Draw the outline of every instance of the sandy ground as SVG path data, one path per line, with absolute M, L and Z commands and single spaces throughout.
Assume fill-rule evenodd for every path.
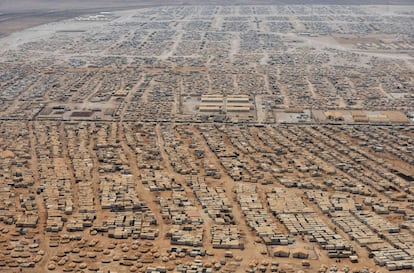
M 171 158 L 177 158 L 168 153 L 167 149 L 171 144 L 163 139 L 163 130 L 167 130 L 178 137 L 180 141 L 176 154 L 183 146 L 185 155 L 191 158 L 195 156 L 192 144 L 194 140 L 200 141 L 200 147 L 205 153 L 205 159 L 211 162 L 219 171 L 222 175 L 220 179 L 215 180 L 211 178 L 206 179 L 210 188 L 221 187 L 225 189 L 225 195 L 232 203 L 233 213 L 245 240 L 246 250 L 233 250 L 234 255 L 242 258 L 241 265 L 237 272 L 244 272 L 250 263 L 255 260 L 260 262 L 267 259 L 273 259 L 264 245 L 257 242 L 257 237 L 249 228 L 236 200 L 237 196 L 233 190 L 240 183 L 249 184 L 245 182 L 235 182 L 228 173 L 223 165 L 223 160 L 211 149 L 210 144 L 204 138 L 198 126 L 189 122 L 188 125 L 178 125 L 173 123 L 165 125 L 158 124 L 153 128 L 157 150 L 154 152 L 159 154 L 164 168 L 163 173 L 180 181 L 184 181 L 184 176 L 174 171 L 175 163 Z M 85 153 L 91 158 L 91 179 L 93 190 L 94 204 L 99 212 L 96 222 L 100 223 L 107 218 L 110 213 L 100 208 L 99 200 L 100 182 L 100 171 L 105 164 L 98 155 L 100 149 L 95 149 L 95 145 L 107 137 L 109 146 L 101 149 L 108 149 L 108 160 L 112 159 L 111 150 L 112 146 L 116 147 L 122 157 L 128 164 L 132 176 L 136 182 L 135 190 L 141 198 L 156 215 L 160 230 L 160 236 L 154 240 L 154 245 L 150 245 L 155 253 L 164 253 L 170 246 L 170 240 L 164 236 L 170 225 L 164 224 L 159 211 L 159 207 L 155 202 L 157 196 L 169 196 L 165 193 L 151 193 L 141 181 L 138 157 L 142 154 L 135 148 L 136 143 L 131 143 L 128 139 L 134 136 L 125 131 L 139 123 L 128 124 L 124 122 L 125 107 L 122 109 L 120 122 L 110 122 L 104 123 L 94 122 L 89 125 L 86 138 L 82 139 L 81 135 L 76 135 L 76 143 L 86 140 L 87 148 Z M 39 167 L 49 153 L 42 153 L 50 149 L 45 145 L 40 147 L 39 143 L 47 143 L 49 135 L 57 136 L 52 147 L 57 150 L 61 149 L 61 153 L 57 154 L 64 166 L 68 166 L 69 176 L 68 182 L 75 201 L 75 216 L 78 212 L 79 203 L 77 190 L 78 186 L 74 178 L 75 171 L 70 158 L 70 154 L 76 152 L 76 148 L 70 148 L 70 140 L 68 132 L 72 132 L 71 136 L 75 134 L 72 127 L 65 129 L 68 124 L 61 123 L 51 126 L 50 132 L 45 130 L 44 124 L 54 124 L 54 122 L 45 121 L 31 121 L 26 123 L 22 122 L 22 128 L 28 126 L 28 135 L 21 134 L 16 140 L 20 141 L 26 137 L 29 144 L 27 147 L 30 151 L 30 166 L 35 182 L 33 186 L 33 191 L 41 185 L 42 179 L 41 175 L 45 175 L 46 171 Z M 7 26 L 4 33 L 14 32 L 11 35 L 0 40 L 4 50 L 15 49 L 26 43 L 42 39 L 48 39 L 61 30 L 70 29 L 93 29 L 98 34 L 106 25 L 99 26 L 84 22 L 73 22 L 51 23 L 15 33 L 20 28 L 27 28 L 31 23 L 40 24 L 48 21 L 49 17 L 45 15 L 36 22 L 30 20 L 33 16 L 37 19 L 36 10 L 32 13 L 22 17 L 9 15 L 3 15 Z M 275 153 L 272 147 L 259 140 L 258 135 L 266 130 L 272 131 L 277 135 L 277 130 L 269 126 L 264 129 L 240 127 L 233 132 L 243 135 L 253 131 L 254 138 L 251 145 L 242 136 L 243 146 L 253 145 L 258 149 L 256 154 L 244 153 L 232 143 L 234 137 L 231 132 L 225 133 L 215 129 L 219 128 L 212 126 L 211 133 L 218 136 L 227 147 L 235 150 L 240 160 L 239 164 L 249 166 L 256 171 L 257 165 L 253 156 L 262 154 L 264 156 L 270 153 Z M 301 139 L 303 134 L 303 141 L 312 138 L 312 143 L 321 143 L 323 149 L 328 148 L 327 144 L 321 141 L 318 137 L 308 135 L 303 132 L 299 131 L 299 142 L 295 133 L 289 132 L 285 129 L 281 129 L 289 138 L 284 139 L 291 147 L 286 148 L 287 154 L 284 158 L 280 157 L 280 162 L 284 167 L 293 169 L 291 174 L 283 174 L 287 177 L 294 177 L 300 179 L 312 179 L 309 174 L 301 173 L 296 169 L 295 162 L 287 164 L 289 159 L 296 158 L 299 163 L 304 158 L 314 157 L 320 160 L 317 156 L 305 149 L 308 145 L 304 145 Z M 36 199 L 39 215 L 38 237 L 42 238 L 39 249 L 46 250 L 45 256 L 37 268 L 30 272 L 49 272 L 45 269 L 54 255 L 67 254 L 69 248 L 75 246 L 81 247 L 81 243 L 73 243 L 69 245 L 62 245 L 58 247 L 56 252 L 49 245 L 52 235 L 43 233 L 47 218 L 45 201 L 40 198 L 45 194 L 39 194 Z M 326 252 L 316 245 L 298 237 L 294 247 L 304 247 L 309 248 L 311 255 L 311 268 L 304 271 L 315 272 L 321 264 L 335 264 L 333 260 L 328 258 Z M 328 45 L 333 48 L 343 49 L 347 46 L 329 36 L 323 37 L 302 37 L 292 33 L 291 38 L 301 38 L 306 46 L 313 46 L 321 51 Z M 109 239 L 104 236 L 89 234 L 87 228 L 84 232 L 80 232 L 88 241 L 99 240 L 99 247 L 87 247 L 81 251 L 91 256 L 91 252 L 100 252 L 104 249 L 109 248 L 109 244 L 116 242 L 116 239 Z M 367 251 L 357 246 L 356 242 L 351 242 L 361 256 L 361 263 L 353 265 L 347 260 L 341 262 L 340 266 L 345 264 L 359 269 L 367 265 L 373 268 L 377 269 L 372 260 L 362 261 L 368 257 Z M 264 95 L 256 95 L 255 100 L 256 119 L 259 123 L 264 121 L 267 113 L 262 104 L 265 100 Z M 265 191 L 275 186 L 282 187 L 270 173 L 264 171 L 266 179 L 275 180 L 273 185 L 262 185 L 258 183 L 258 193 L 261 197 L 265 210 L 269 210 L 264 200 Z M 163 49 L 160 60 L 164 60 L 174 55 L 178 45 L 182 38 L 182 32 L 175 39 L 171 47 Z M 152 96 L 151 92 L 156 84 L 161 86 L 157 80 L 152 80 L 140 97 L 141 105 L 150 103 Z M 321 215 L 322 221 L 332 230 L 337 229 L 327 215 L 322 214 L 318 207 L 310 201 L 306 201 L 306 205 Z M 295 122 L 300 114 L 280 111 L 276 115 L 276 119 L 281 122 Z M 92 98 L 101 86 L 97 84 L 94 89 L 88 90 L 90 93 L 80 105 L 67 104 L 74 107 L 86 108 L 95 106 L 88 99 Z M 279 258 L 275 260 L 293 268 L 297 271 L 302 268 L 300 259 L 286 259 Z M 125 243 L 132 248 L 134 241 L 130 239 L 119 241 L 116 249 L 110 253 L 114 260 L 116 256 L 122 255 L 121 245 Z M 338 147 L 331 149 L 337 151 L 347 151 L 344 145 L 351 141 L 350 137 L 343 133 L 342 138 L 345 142 L 337 142 Z M 231 45 L 231 59 L 235 59 L 240 50 L 239 45 L 240 41 L 236 39 Z M 184 184 L 183 189 L 185 193 L 199 209 L 200 204 L 195 199 L 193 191 Z M 70 56 L 60 52 L 43 52 L 44 55 L 49 54 L 57 60 L 61 59 L 65 60 Z M 214 250 L 215 258 L 205 257 L 204 261 L 210 261 L 221 259 L 224 255 L 225 250 Z M 177 133 L 175 127 L 187 126 L 193 134 L 187 136 Z M 125 101 L 129 101 L 144 79 L 140 79 L 127 95 Z M 288 95 L 291 90 L 284 86 L 279 92 L 285 97 L 285 104 L 289 106 L 289 99 Z M 176 92 L 174 103 L 171 114 L 175 114 L 181 110 L 177 104 L 180 99 Z M 152 71 L 142 70 L 142 74 L 151 73 L 154 78 L 160 79 L 156 73 L 168 73 L 161 69 Z M 309 86 L 310 92 L 314 97 L 318 97 L 317 90 L 307 77 L 306 82 Z M 208 233 L 213 221 L 201 212 L 202 217 L 206 220 L 204 226 Z M 233 90 L 240 90 L 240 84 L 234 74 L 231 78 Z M 97 133 L 99 128 L 109 124 L 107 134 L 101 138 Z M 355 162 L 354 154 L 340 156 L 343 162 Z M 13 198 L 19 204 L 19 193 L 26 193 L 27 189 L 13 189 L 16 194 Z M 2 4 L 10 10 L 19 8 L 11 0 Z M 118 9 L 111 1 L 100 2 L 105 8 Z M 91 52 L 91 58 L 105 56 L 107 51 Z M 1 140 L 11 141 L 6 131 L 0 130 Z M 292 189 L 298 198 L 302 198 L 305 189 Z M 102 265 L 102 268 L 123 269 L 117 263 L 113 263 L 109 266 Z M 92 1 L 85 1 L 85 8 L 90 7 L 87 11 L 97 10 L 97 7 L 91 7 Z M 191 98 L 185 111 L 191 112 L 195 103 Z M 210 249 L 210 234 L 206 234 L 204 241 L 205 245 Z M 106 103 L 101 103 L 100 108 L 111 108 L 113 100 Z M 196 160 L 197 165 L 201 168 L 200 176 L 206 175 L 202 167 L 201 160 Z M 95 260 L 84 259 L 92 266 L 89 271 L 93 271 Z M 132 16 L 132 12 L 128 11 L 118 12 L 127 17 Z M 369 159 L 374 167 L 383 168 L 375 161 Z M 21 24 L 13 28 L 13 20 L 20 20 Z M 64 2 L 58 9 L 65 9 L 70 2 Z M 87 125 L 77 122 L 74 130 Z M 261 61 L 262 66 L 269 57 L 266 53 Z M 386 201 L 390 198 L 381 193 L 377 194 Z M 285 234 L 287 231 L 279 221 L 278 225 Z M 80 14 L 86 11 L 71 12 L 71 16 Z M 33 90 L 29 88 L 26 92 L 20 93 L 22 97 Z M 38 8 L 44 7 L 49 2 L 43 1 Z M 193 259 L 188 258 L 176 262 L 189 262 Z M 53 89 L 50 93 L 43 98 L 49 102 L 48 96 L 53 94 Z M 337 170 L 342 177 L 348 177 L 345 173 Z M 51 16 L 50 21 L 61 20 L 56 17 Z M 323 184 L 323 179 L 319 178 L 315 183 Z M 224 16 L 219 16 L 216 22 L 221 22 Z M 277 74 L 280 75 L 285 72 L 278 68 Z M 309 117 L 311 112 L 305 109 L 304 113 Z M 0 123 L 0 128 L 6 126 L 8 122 Z M 400 223 L 402 219 L 391 219 L 396 223 Z M 347 238 L 344 232 L 338 231 L 342 237 Z M 140 131 L 137 135 L 144 135 L 148 132 Z M 79 69 L 79 72 L 83 73 L 91 71 Z M 361 173 L 367 170 L 366 166 L 361 168 Z M 67 18 L 61 13 L 55 13 L 50 14 L 60 14 L 61 18 Z M 398 159 L 391 155 L 387 160 Z M 75 257 L 75 251 L 67 256 Z M 321 146 L 314 145 L 310 147 L 317 149 Z M 282 141 L 277 140 L 274 144 L 279 145 Z M 114 22 L 124 22 L 122 18 Z M 174 72 L 184 72 L 185 68 Z M 107 254 L 97 254 L 100 258 Z M 170 260 L 167 265 L 169 266 L 174 263 Z M 59 267 L 55 272 L 59 272 L 63 267 Z M 122 3 L 132 3 L 132 1 L 123 1 Z M 366 148 L 365 152 L 370 154 L 370 150 Z M 328 193 L 334 193 L 332 187 Z M 10 270 L 5 272 L 15 272 L 12 268 Z M 51 102 L 49 106 L 57 106 Z M 407 58 L 399 55 L 402 60 Z M 209 86 L 210 92 L 212 84 L 210 82 Z M 403 169 L 413 167 L 409 165 Z M 227 262 L 234 261 L 227 258 Z M 163 264 L 157 260 L 156 264 Z M 16 104 L 21 102 L 16 99 Z M 316 136 L 322 135 L 315 132 Z M 5 148 L 1 143 L 0 148 Z M 169 75 L 163 75 L 166 79 Z M 266 83 L 267 89 L 270 83 Z M 117 42 L 125 41 L 121 39 Z M 207 73 L 207 77 L 212 76 Z M 292 130 L 297 127 L 292 126 Z M 3 223 L 0 227 L 4 228 Z M 143 143 L 149 145 L 152 143 Z M 6 181 L 11 178 L 7 177 Z
M 59 1 L 45 0 L 22 0 L 18 1 L 10 0 L 4 0 L 0 2 L 0 37 L 4 36 L 19 30 L 50 22 L 57 21 L 83 14 L 102 11 L 113 10 L 118 10 L 168 5 L 224 5 L 253 4 L 253 2 L 244 0 L 231 1 L 229 0 L 224 1 L 186 0 L 171 0 L 167 1 L 157 0 L 121 0 L 117 1 L 103 0 L 88 0 L 84 1 L 80 0 Z M 400 10 L 395 5 L 412 5 L 414 2 L 410 0 L 347 0 L 343 1 L 335 0 L 260 0 L 254 2 L 255 5 L 282 4 L 306 4 L 325 5 L 329 4 L 338 5 L 372 5 L 373 10 L 378 9 L 377 5 L 394 5 L 390 10 Z

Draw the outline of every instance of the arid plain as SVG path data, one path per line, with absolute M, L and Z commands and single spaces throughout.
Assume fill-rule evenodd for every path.
M 6 3 L 9 18 L 0 23 L 0 145 L 0 272 L 183 272 L 386 272 L 391 271 L 412 272 L 414 268 L 414 126 L 414 6 L 394 5 L 290 5 L 262 3 L 254 5 L 195 5 L 189 3 L 143 7 L 136 4 L 121 7 L 109 2 L 98 8 L 86 1 L 83 10 L 66 9 L 64 5 L 55 7 L 50 18 L 42 19 L 37 15 L 44 2 L 17 27 L 11 12 L 19 9 L 10 2 Z

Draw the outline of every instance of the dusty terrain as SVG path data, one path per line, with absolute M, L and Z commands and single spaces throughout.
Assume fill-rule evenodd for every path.
M 86 0 L 83 10 L 60 11 L 71 2 L 63 2 L 43 20 L 38 11 L 52 2 L 44 1 L 29 13 L 3 16 L 0 31 L 11 34 L 0 38 L 0 259 L 0 272 L 243 272 L 412 272 L 414 265 L 414 156 L 414 44 L 412 34 L 414 23 L 412 6 L 248 5 L 195 5 L 142 7 L 145 3 L 125 2 L 138 9 L 120 10 L 119 2 L 101 2 L 101 8 Z M 18 8 L 13 1 L 1 3 L 11 12 Z M 12 23 L 18 16 L 21 26 Z
M 75 0 L 64 1 L 42 0 L 21 0 L 17 1 L 11 0 L 5 0 L 0 3 L 0 37 L 8 35 L 16 31 L 39 25 L 45 23 L 57 21 L 73 17 L 78 15 L 109 10 L 122 10 L 136 8 L 140 8 L 169 5 L 177 6 L 190 5 L 234 5 L 253 4 L 246 1 L 212 1 L 190 0 L 185 1 L 177 0 L 167 2 L 156 0 L 120 0 L 116 1 L 96 0 L 89 0 L 85 1 Z M 330 0 L 293 0 L 260 0 L 253 3 L 259 5 L 280 4 L 284 5 L 287 4 L 293 5 L 297 4 L 334 5 L 404 5 L 411 5 L 413 1 L 407 0 L 363 0 L 348 0 L 344 1 Z

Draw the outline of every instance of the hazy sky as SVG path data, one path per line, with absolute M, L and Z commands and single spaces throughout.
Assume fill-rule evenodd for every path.
M 409 4 L 414 5 L 414 0 L 0 0 L 0 13 L 14 12 L 64 10 L 71 10 L 105 8 L 117 7 L 118 8 L 124 8 L 133 6 L 138 7 L 153 5 L 170 5 L 193 4 L 211 4 L 215 5 L 226 4 L 374 4 Z
M 56 9 L 61 10 L 72 9 L 70 10 L 84 9 L 112 7 L 117 7 L 128 6 L 135 5 L 133 6 L 147 5 L 153 2 L 158 2 L 158 0 L 93 0 L 0 0 L 0 12 L 21 11 L 29 11 L 33 10 L 38 11 L 48 11 Z M 176 2 L 175 0 L 171 1 L 168 0 L 164 2 Z

